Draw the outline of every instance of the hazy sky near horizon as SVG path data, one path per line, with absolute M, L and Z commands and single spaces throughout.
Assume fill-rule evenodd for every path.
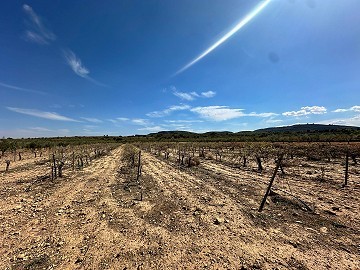
M 85 135 L 120 135 L 143 134 L 165 130 L 185 130 L 199 132 L 220 130 L 237 131 L 303 123 L 339 124 L 360 126 L 360 15 L 360 0 L 203 0 L 159 1 L 151 0 L 101 1 L 77 0 L 27 1 L 5 0 L 0 10 L 0 137 L 29 137 Z

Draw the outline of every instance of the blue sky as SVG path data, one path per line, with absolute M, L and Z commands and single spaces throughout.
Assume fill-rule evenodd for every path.
M 145 134 L 162 130 L 185 130 L 199 132 L 214 130 L 238 131 L 302 123 L 346 124 L 360 126 L 360 18 L 360 0 L 241 0 L 123 1 L 25 1 L 3 1 L 0 11 L 0 136 L 11 137 L 65 136 L 78 135 L 120 135 Z

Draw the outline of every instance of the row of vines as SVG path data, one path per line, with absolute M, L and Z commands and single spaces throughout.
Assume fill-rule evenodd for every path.
M 104 143 L 77 145 L 52 145 L 44 147 L 37 145 L 28 145 L 23 148 L 20 148 L 13 144 L 0 142 L 0 161 L 2 160 L 5 164 L 4 172 L 10 172 L 12 167 L 15 169 L 23 164 L 33 163 L 37 165 L 43 165 L 47 164 L 50 170 L 49 176 L 53 179 L 64 176 L 63 175 L 64 170 L 74 171 L 79 170 L 90 164 L 94 160 L 109 153 L 113 149 L 119 145 L 115 143 Z

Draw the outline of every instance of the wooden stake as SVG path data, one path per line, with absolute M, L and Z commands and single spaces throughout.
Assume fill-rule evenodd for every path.
M 139 180 L 141 172 L 141 149 L 139 152 L 138 161 L 137 173 L 137 177 L 136 179 L 138 183 L 139 181 Z
M 75 154 L 76 153 L 72 152 L 72 171 L 75 171 Z
M 277 162 L 275 169 L 271 178 L 267 189 L 260 206 L 258 211 L 260 212 L 262 211 L 265 204 L 267 198 L 269 194 L 273 183 L 279 168 L 281 164 L 283 158 L 283 154 L 281 154 Z
M 348 180 L 348 173 L 349 157 L 349 151 L 346 152 L 345 168 L 345 181 L 343 185 L 344 187 L 347 186 Z
M 57 168 L 56 163 L 55 154 L 52 155 L 53 162 L 54 178 L 55 180 L 57 177 Z

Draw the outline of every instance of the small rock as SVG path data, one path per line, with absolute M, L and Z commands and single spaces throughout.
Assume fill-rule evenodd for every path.
M 324 210 L 324 212 L 330 215 L 336 215 L 336 213 L 329 210 Z
M 214 221 L 215 226 L 216 225 L 219 225 L 224 222 L 224 219 L 219 217 L 216 217 Z
M 324 234 L 328 233 L 328 231 L 327 227 L 321 227 L 320 230 L 320 232 Z
M 18 255 L 17 258 L 18 259 L 24 260 L 25 257 L 26 259 L 26 255 L 22 253 Z
M 75 262 L 75 264 L 81 263 L 83 260 L 84 259 L 78 258 L 77 258 Z
M 297 242 L 289 241 L 289 244 L 293 246 L 295 248 L 297 248 L 300 244 Z

